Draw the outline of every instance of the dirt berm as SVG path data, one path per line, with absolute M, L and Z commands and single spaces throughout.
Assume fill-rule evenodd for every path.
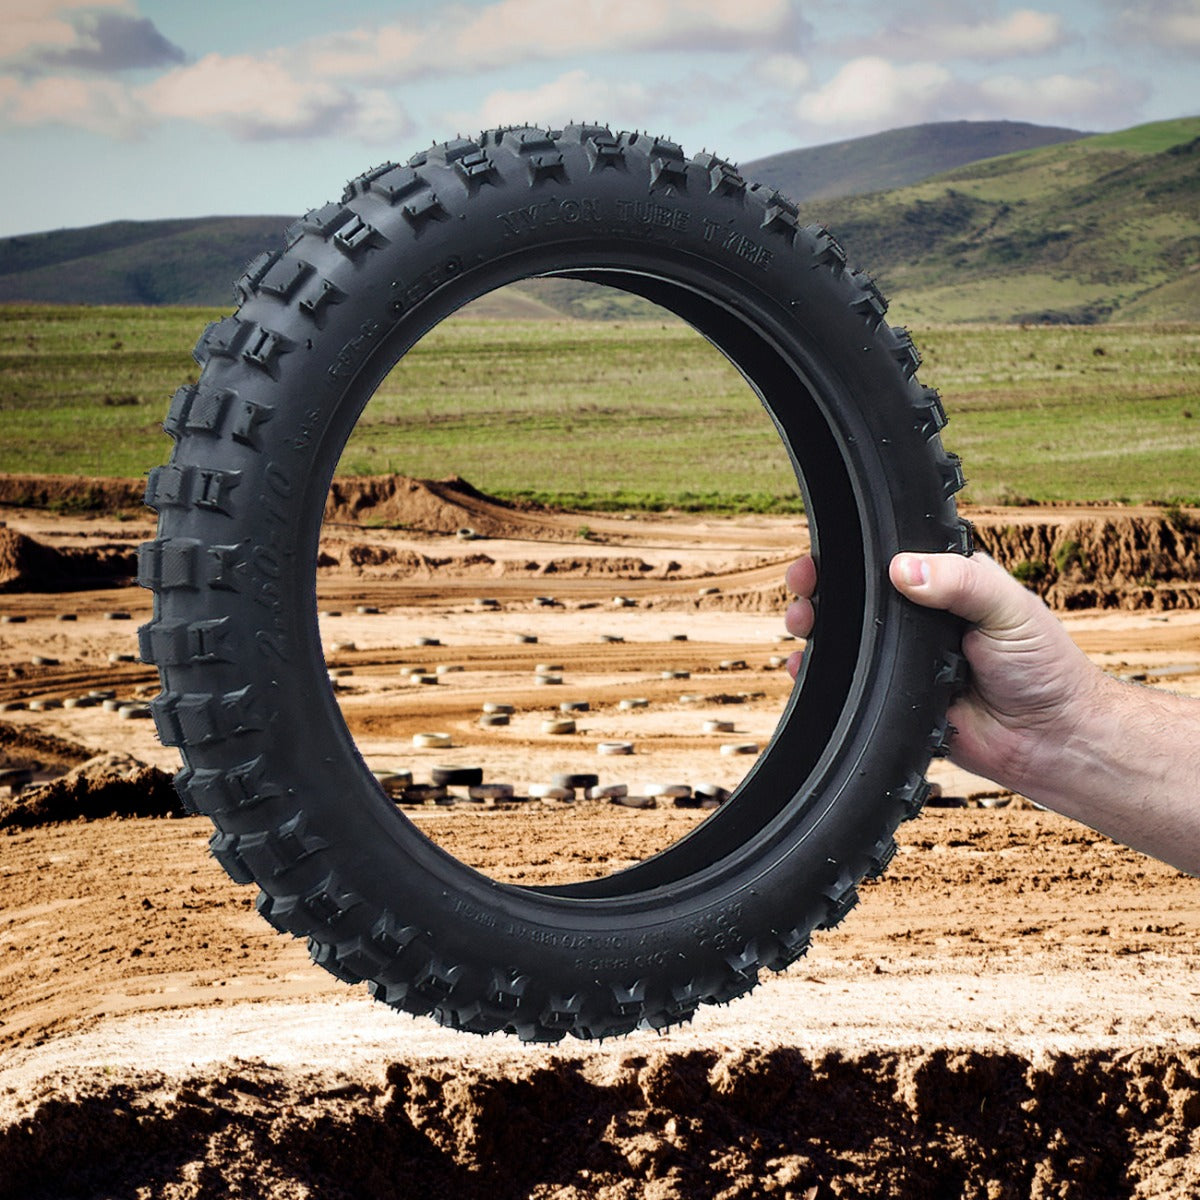
M 1107 608 L 1163 610 L 1200 608 L 1200 515 L 1193 510 L 1149 509 L 1060 510 L 1049 506 L 1006 515 L 1002 510 L 966 510 L 976 527 L 977 544 L 1057 609 Z M 484 494 L 460 477 L 423 481 L 398 474 L 334 479 L 324 513 L 329 526 L 390 527 L 424 535 L 451 535 L 466 528 L 483 538 L 578 541 L 578 524 L 572 515 L 533 506 L 514 505 Z M 0 591 L 55 590 L 126 579 L 134 573 L 133 553 L 127 546 L 108 545 L 54 549 L 0 526 Z M 139 505 L 143 483 L 133 480 L 95 480 L 72 477 L 0 475 L 0 503 L 86 512 L 106 505 L 117 508 Z M 783 594 L 747 598 L 746 605 L 773 607 Z M 414 553 L 411 565 L 418 571 L 444 565 Z M 404 568 L 405 564 L 371 563 L 375 567 Z M 326 556 L 326 565 L 337 565 L 337 556 Z
M 1163 514 L 1074 518 L 1064 522 L 1043 520 L 1002 523 L 976 522 L 976 543 L 1057 609 L 1105 608 L 1166 610 L 1200 608 L 1200 521 L 1193 514 L 1168 509 Z
M 560 515 L 534 507 L 518 507 L 488 496 L 455 475 L 441 480 L 424 480 L 395 475 L 337 478 L 332 483 L 325 511 L 326 522 L 359 524 L 365 521 L 434 534 L 452 534 L 461 529 L 470 529 L 483 536 L 494 538 L 577 538 L 575 528 L 565 529 Z
M 1200 1177 L 1189 1139 L 1200 1120 L 1200 1063 L 1194 1055 L 1164 1049 L 1026 1057 L 1012 1052 L 890 1050 L 849 1057 L 781 1048 L 507 1064 L 497 1069 L 397 1062 L 375 1077 L 332 1073 L 291 1076 L 268 1065 L 234 1064 L 215 1074 L 180 1077 L 115 1071 L 51 1080 L 51 1094 L 23 1099 L 20 1116 L 0 1132 L 0 1200 L 137 1195 L 189 1200 L 211 1197 L 424 1197 L 428 1200 L 701 1200 L 877 1198 L 892 1200 L 1114 1200 L 1119 1197 L 1194 1195 Z

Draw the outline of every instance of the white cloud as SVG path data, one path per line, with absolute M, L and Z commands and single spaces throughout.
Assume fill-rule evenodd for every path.
M 790 0 L 646 0 L 614 4 L 609 0 L 495 0 L 477 9 L 433 8 L 431 19 L 363 28 L 312 38 L 282 53 L 322 78 L 381 84 L 428 74 L 452 75 L 568 56 L 655 50 L 680 52 L 689 50 L 732 51 L 749 47 L 770 50 L 799 22 Z
M 881 29 L 866 37 L 850 39 L 845 45 L 853 52 L 924 61 L 952 59 L 987 61 L 1044 54 L 1060 48 L 1070 40 L 1061 16 L 1056 13 L 1025 8 L 994 18 L 963 19 L 962 4 L 954 6 L 952 17 L 948 10 L 923 7 L 917 19 L 892 19 Z
M 1054 120 L 1086 121 L 1096 118 L 1106 118 L 1121 112 L 1126 113 L 1145 97 L 1145 89 L 1108 71 L 1098 71 L 1085 77 L 1059 73 L 1034 78 L 1012 75 L 996 75 L 983 80 L 977 85 L 976 104 L 978 111 L 990 114 L 1001 113 L 1006 117 L 1044 122 Z
M 455 51 L 471 62 L 481 63 L 552 57 L 567 53 L 598 53 L 603 51 L 695 48 L 698 44 L 716 50 L 755 45 L 768 47 L 793 20 L 789 0 L 641 0 L 614 4 L 609 0 L 497 0 L 485 7 L 451 39 Z
M 948 120 L 1029 120 L 1040 124 L 1121 125 L 1147 96 L 1147 88 L 1108 67 L 1079 75 L 1053 73 L 1042 75 L 997 73 L 972 82 L 959 77 L 940 64 L 925 62 L 897 65 L 879 56 L 859 58 L 845 65 L 826 85 L 801 95 L 794 110 L 804 134 L 832 139 L 931 121 Z
M 8 56 L 15 91 L 3 110 L 28 125 L 43 119 L 77 124 L 116 136 L 170 119 L 218 127 L 241 141 L 334 135 L 376 141 L 402 136 L 411 126 L 394 91 L 403 80 L 435 76 L 447 82 L 447 95 L 467 93 L 452 82 L 460 78 L 471 88 L 474 122 L 455 112 L 461 128 L 526 120 L 602 119 L 639 128 L 674 111 L 688 120 L 697 116 L 697 100 L 712 101 L 716 85 L 711 77 L 681 80 L 677 68 L 650 80 L 621 62 L 621 70 L 574 67 L 580 59 L 643 52 L 670 53 L 687 68 L 687 53 L 758 51 L 764 81 L 792 93 L 809 80 L 805 61 L 790 51 L 804 26 L 795 0 L 645 0 L 615 4 L 608 0 L 485 0 L 481 5 L 413 6 L 412 18 L 316 36 L 259 54 L 208 54 L 192 63 L 138 12 L 137 0 L 23 0 L 22 19 L 0 25 L 0 66 Z M 72 67 L 84 76 L 146 66 L 163 68 L 151 82 L 128 88 L 66 87 L 56 104 L 47 89 L 27 89 L 30 80 L 45 76 L 62 79 Z M 479 74 L 520 64 L 574 59 L 532 86 L 493 91 L 475 104 Z
M 657 107 L 656 99 L 643 83 L 595 78 L 579 68 L 533 88 L 496 90 L 486 96 L 477 111 L 444 114 L 450 125 L 459 131 L 526 123 L 551 126 L 573 121 L 603 120 L 617 126 L 644 124 L 651 109 Z
M 171 71 L 139 90 L 138 96 L 155 117 L 181 119 L 218 126 L 240 140 L 317 136 L 364 137 L 374 140 L 405 132 L 409 124 L 400 109 L 382 92 L 359 93 L 326 82 L 297 79 L 279 60 L 211 54 L 186 67 Z
M 810 81 L 811 71 L 807 62 L 799 56 L 791 53 L 777 53 L 768 55 L 759 61 L 753 73 L 755 78 L 786 91 L 796 91 Z
M 827 85 L 803 95 L 796 103 L 796 113 L 804 121 L 833 130 L 856 129 L 866 126 L 881 128 L 896 124 L 904 125 L 920 122 L 952 84 L 953 78 L 947 69 L 937 64 L 925 62 L 898 66 L 879 56 L 866 56 L 849 61 Z
M 1056 14 L 1021 8 L 1002 19 L 954 25 L 944 24 L 926 31 L 926 55 L 933 57 L 954 57 L 984 59 L 996 59 L 1016 56 L 1041 54 L 1059 48 L 1066 40 L 1062 19 Z
M 124 12 L 132 11 L 128 0 L 42 0 L 25 0 L 16 12 L 7 12 L 0 24 L 0 60 L 7 61 L 29 54 L 49 50 L 69 49 L 77 44 L 78 36 L 74 23 L 60 15 L 72 10 L 109 8 Z
M 124 84 L 113 80 L 64 76 L 43 76 L 31 82 L 7 76 L 0 78 L 0 117 L 16 126 L 64 125 L 118 138 L 131 138 L 144 130 L 148 123 L 140 107 Z
M 1188 53 L 1200 49 L 1200 0 L 1152 0 L 1139 6 L 1125 8 L 1119 15 L 1117 21 L 1118 36 L 1151 43 L 1165 50 Z
M 384 83 L 419 73 L 429 66 L 423 52 L 430 49 L 428 32 L 393 25 L 374 29 L 360 29 L 312 39 L 298 46 L 291 56 L 308 70 L 322 78 Z

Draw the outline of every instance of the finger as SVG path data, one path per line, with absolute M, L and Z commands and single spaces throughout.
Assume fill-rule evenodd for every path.
M 786 662 L 786 669 L 793 680 L 796 678 L 803 656 L 803 651 L 796 651 L 789 655 Z
M 817 578 L 816 563 L 810 555 L 804 555 L 791 564 L 788 568 L 785 577 L 786 585 L 793 595 L 804 598 L 811 598 L 816 590 Z
M 815 620 L 815 611 L 812 602 L 806 598 L 799 598 L 790 604 L 785 613 L 785 629 L 794 636 L 807 639 L 811 634 Z
M 969 558 L 955 554 L 925 554 L 901 553 L 892 560 L 889 571 L 892 582 L 903 595 L 923 606 L 950 611 L 970 622 L 993 632 L 1015 629 L 1029 618 L 1031 606 L 1038 604 L 1035 597 L 1018 583 L 988 556 L 980 554 Z

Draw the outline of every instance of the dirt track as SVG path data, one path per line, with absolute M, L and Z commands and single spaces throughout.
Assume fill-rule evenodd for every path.
M 844 927 L 820 937 L 811 956 L 731 1008 L 706 1010 L 690 1028 L 603 1045 L 527 1049 L 504 1039 L 476 1040 L 396 1016 L 311 965 L 302 946 L 275 935 L 205 853 L 208 823 L 194 818 L 90 821 L 0 832 L 0 1196 L 119 1196 L 862 1197 L 1194 1196 L 1200 1188 L 1199 883 L 1044 813 L 1008 808 L 931 811 L 901 830 L 901 853 Z M 605 781 L 736 781 L 748 762 L 719 755 L 722 740 L 767 740 L 791 682 L 777 666 L 781 568 L 804 543 L 794 520 L 596 519 L 586 542 L 569 516 L 547 531 L 460 541 L 458 512 L 441 532 L 330 527 L 319 587 L 325 645 L 347 719 L 373 767 L 410 766 L 420 779 L 436 761 L 481 762 L 490 778 L 527 786 L 563 769 L 600 769 Z M 609 870 L 680 836 L 703 812 L 546 804 L 485 813 L 460 806 L 409 810 L 427 832 L 482 870 L 526 883 Z M 150 598 L 135 589 L 9 593 L 0 609 L 27 622 L 0 624 L 0 701 L 74 697 L 103 686 L 128 699 L 158 690 L 149 668 L 107 659 L 127 652 Z M 1072 612 L 1071 634 L 1105 668 L 1200 695 L 1200 612 Z M 151 724 L 96 707 L 1 713 L 0 750 L 7 764 L 41 762 L 45 778 L 114 747 L 170 770 L 176 759 L 155 742 Z M 8 525 L 53 546 L 136 544 L 150 527 L 7 511 Z M 574 737 L 542 735 L 539 721 L 563 700 L 590 700 Z M 518 705 L 509 729 L 480 730 L 479 705 L 490 697 Z M 933 777 L 959 796 L 996 791 L 991 785 L 936 764 Z M 449 729 L 454 751 L 412 751 L 412 731 Z M 595 742 L 621 736 L 636 742 L 632 759 L 596 759 Z M 464 667 L 422 687 L 400 671 L 411 665 Z M 534 666 L 563 664 L 563 685 L 535 685 Z M 733 718 L 734 735 L 704 733 L 704 719 Z M 637 696 L 650 705 L 623 711 L 618 700 Z M 414 647 L 419 635 L 440 637 L 442 647 Z

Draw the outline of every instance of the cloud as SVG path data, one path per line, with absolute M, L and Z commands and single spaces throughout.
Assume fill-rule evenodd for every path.
M 934 63 L 917 63 L 898 66 L 879 56 L 866 56 L 849 61 L 825 86 L 802 95 L 796 104 L 796 113 L 804 121 L 819 126 L 839 129 L 869 126 L 882 128 L 898 120 L 903 125 L 921 121 L 953 83 L 953 77 L 946 68 Z
M 694 49 L 726 50 L 748 46 L 770 46 L 793 19 L 789 0 L 642 0 L 618 4 L 597 0 L 576 0 L 568 5 L 561 0 L 497 0 L 486 6 L 451 39 L 457 53 L 474 62 L 496 62 L 499 57 L 517 61 L 576 53 L 594 53 L 617 50 Z
M 536 125 L 559 126 L 570 121 L 602 120 L 617 126 L 644 124 L 651 109 L 657 107 L 656 98 L 642 82 L 595 78 L 578 68 L 533 88 L 497 90 L 487 95 L 476 112 L 445 114 L 451 125 L 458 130 L 496 127 L 529 122 Z
M 1085 123 L 1094 119 L 1104 119 L 1119 113 L 1126 117 L 1148 95 L 1148 89 L 1106 70 L 1095 72 L 1087 76 L 1075 76 L 1061 73 L 1032 78 L 1013 75 L 996 75 L 980 81 L 976 89 L 975 105 L 980 112 L 999 112 L 1010 118 L 1043 122 L 1049 120 L 1068 120 Z
M 184 51 L 161 34 L 151 20 L 137 16 L 127 0 L 27 0 L 20 13 L 7 17 L 0 29 L 0 63 L 17 73 L 38 74 L 67 68 L 103 72 L 166 66 L 185 61 Z
M 432 67 L 425 53 L 432 48 L 430 33 L 399 26 L 384 26 L 376 29 L 359 29 L 311 39 L 295 48 L 290 56 L 298 66 L 321 78 L 385 83 L 422 73 Z
M 789 92 L 797 90 L 809 82 L 811 75 L 811 70 L 807 62 L 799 56 L 791 53 L 774 53 L 766 56 L 758 62 L 753 73 L 756 79 Z
M 144 113 L 125 85 L 118 81 L 92 78 L 84 79 L 68 76 L 44 76 L 31 81 L 4 75 L 0 80 L 0 117 L 16 126 L 63 125 L 123 139 L 135 137 L 147 128 L 148 122 Z
M 1147 95 L 1147 88 L 1109 68 L 1078 75 L 1062 73 L 1039 75 L 1004 73 L 969 81 L 958 77 L 939 63 L 921 62 L 898 65 L 878 56 L 866 56 L 847 63 L 826 85 L 801 95 L 793 109 L 804 133 L 833 139 L 929 121 L 967 119 L 1021 119 L 1044 123 L 1128 122 L 1130 114 Z
M 1010 57 L 1043 54 L 1060 48 L 1067 40 L 1061 18 L 1056 14 L 1021 8 L 1001 19 L 980 22 L 973 24 L 946 24 L 925 32 L 926 56 L 953 57 L 991 60 Z
M 183 50 L 163 36 L 149 19 L 108 12 L 89 11 L 78 14 L 73 26 L 77 37 L 75 45 L 48 50 L 44 60 L 54 65 L 69 66 L 101 71 L 113 71 L 161 66 L 183 62 L 186 56 Z
M 279 60 L 211 54 L 192 64 L 167 73 L 138 91 L 138 97 L 154 117 L 190 120 L 219 127 L 240 140 L 334 136 L 375 141 L 404 134 L 410 128 L 406 115 L 385 93 L 374 91 L 363 93 L 325 82 L 299 79 Z
M 769 50 L 794 40 L 805 27 L 790 0 L 644 0 L 619 4 L 594 0 L 495 0 L 477 9 L 432 9 L 438 15 L 421 25 L 410 22 L 357 29 L 309 39 L 290 51 L 297 64 L 323 78 L 383 84 L 430 74 L 452 75 L 572 56 L 638 51 L 723 52 L 753 48 Z
M 696 116 L 696 95 L 712 96 L 716 84 L 707 66 L 681 82 L 674 67 L 653 80 L 628 71 L 604 73 L 590 66 L 574 69 L 581 58 L 628 53 L 670 52 L 679 61 L 696 52 L 759 52 L 763 81 L 790 92 L 807 82 L 807 67 L 799 56 L 785 52 L 807 28 L 799 16 L 797 0 L 647 0 L 615 5 L 603 0 L 490 0 L 429 8 L 407 20 L 312 37 L 258 54 L 208 54 L 193 63 L 138 12 L 137 0 L 23 0 L 22 18 L 0 27 L 0 69 L 13 78 L 3 108 L 23 123 L 72 123 L 120 137 L 164 121 L 189 121 L 222 129 L 240 141 L 335 135 L 374 142 L 400 137 L 412 127 L 394 92 L 401 81 L 434 76 L 446 82 L 529 63 L 569 60 L 552 78 L 532 86 L 496 90 L 481 100 L 471 118 L 452 112 L 462 128 L 536 119 L 558 124 L 573 117 L 594 117 L 637 127 L 675 111 L 689 121 Z M 31 87 L 30 80 L 168 67 L 148 83 L 104 90 L 72 85 L 55 104 L 47 89 Z M 87 95 L 97 99 L 89 113 Z
M 1175 52 L 1192 53 L 1200 48 L 1200 0 L 1151 0 L 1137 7 L 1124 8 L 1118 15 L 1116 23 L 1118 37 L 1149 43 L 1161 49 Z
M 925 61 L 956 59 L 987 61 L 1044 54 L 1060 48 L 1069 40 L 1060 15 L 1027 8 L 1016 10 L 1003 17 L 963 21 L 959 5 L 954 11 L 956 19 L 945 13 L 934 15 L 924 8 L 918 21 L 891 21 L 883 29 L 867 38 L 852 39 L 847 45 L 851 51 L 861 54 L 885 54 L 890 58 L 918 59 Z

